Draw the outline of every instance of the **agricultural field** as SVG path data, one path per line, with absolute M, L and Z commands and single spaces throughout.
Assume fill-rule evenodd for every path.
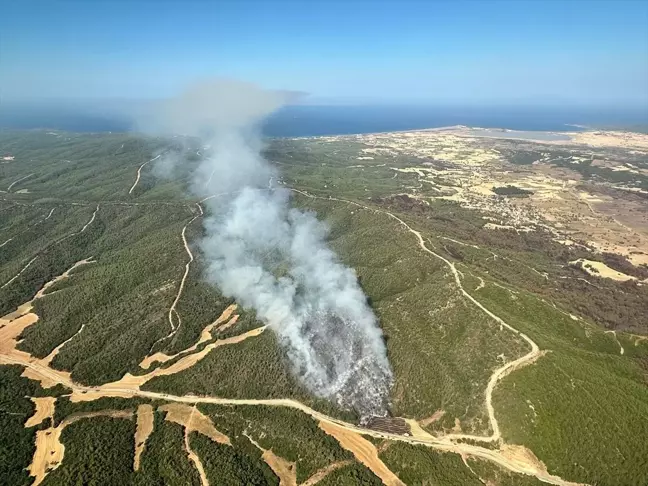
M 315 213 L 328 227 L 327 241 L 342 263 L 352 268 L 380 325 L 394 377 L 387 417 L 366 421 L 355 412 L 313 395 L 297 380 L 278 335 L 249 308 L 224 295 L 204 276 L 209 263 L 200 246 L 210 206 L 190 192 L 191 173 L 202 157 L 194 141 L 171 141 L 132 134 L 78 134 L 55 131 L 0 131 L 0 362 L 1 478 L 8 484 L 374 485 L 648 485 L 648 216 L 648 136 L 616 132 L 585 132 L 533 140 L 524 134 L 456 127 L 447 130 L 270 140 L 263 154 L 280 173 L 278 185 L 291 190 L 291 207 Z M 172 151 L 185 161 L 170 178 L 161 174 L 159 158 Z

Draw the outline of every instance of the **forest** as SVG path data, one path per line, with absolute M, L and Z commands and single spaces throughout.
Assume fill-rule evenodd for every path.
M 381 327 L 394 376 L 389 415 L 417 420 L 425 432 L 438 436 L 460 432 L 478 437 L 461 442 L 497 452 L 504 443 L 527 446 L 551 473 L 571 481 L 603 485 L 648 483 L 646 420 L 648 413 L 648 346 L 645 314 L 648 288 L 636 281 L 588 280 L 590 275 L 568 262 L 589 256 L 582 248 L 557 244 L 543 231 L 525 233 L 487 230 L 481 213 L 446 200 L 420 201 L 403 193 L 403 187 L 416 182 L 414 173 L 395 173 L 387 164 L 406 166 L 413 161 L 377 153 L 370 166 L 356 167 L 361 144 L 353 139 L 327 144 L 318 139 L 271 140 L 264 153 L 281 172 L 281 184 L 294 189 L 291 206 L 315 213 L 328 227 L 327 242 L 343 263 L 353 268 Z M 183 147 L 159 139 L 120 134 L 79 134 L 0 131 L 0 150 L 16 157 L 0 174 L 0 310 L 5 317 L 76 263 L 85 260 L 32 304 L 38 321 L 23 331 L 16 349 L 40 360 L 55 352 L 51 368 L 70 372 L 74 384 L 99 385 L 171 367 L 215 342 L 263 326 L 252 309 L 236 308 L 237 322 L 201 341 L 202 332 L 234 302 L 203 278 L 207 262 L 199 247 L 204 228 L 197 200 L 186 190 L 197 156 L 193 150 L 172 180 L 158 177 L 150 160 L 163 150 L 183 151 Z M 317 484 L 379 484 L 379 478 L 306 413 L 283 407 L 201 404 L 197 406 L 232 443 L 229 447 L 166 419 L 163 401 L 137 396 L 74 402 L 64 384 L 48 389 L 23 376 L 21 366 L 0 365 L 0 417 L 4 434 L 0 442 L 0 475 L 12 484 L 30 484 L 29 470 L 37 432 L 90 412 L 121 411 L 131 417 L 100 416 L 72 421 L 60 434 L 66 453 L 60 465 L 45 476 L 44 484 L 201 484 L 200 475 L 184 448 L 188 445 L 199 456 L 210 484 L 278 484 L 279 478 L 263 458 L 262 448 L 294 464 L 298 484 L 330 465 L 341 463 Z M 270 327 L 252 338 L 215 348 L 190 367 L 146 382 L 140 389 L 182 397 L 212 396 L 233 399 L 291 398 L 333 418 L 357 424 L 358 415 L 312 395 L 298 382 L 285 355 L 287 351 Z M 536 478 L 511 473 L 490 462 L 402 442 L 367 436 L 382 462 L 406 484 L 451 484 L 538 485 Z M 536 361 L 501 378 L 491 396 L 503 440 L 490 443 L 478 439 L 494 433 L 485 402 L 488 384 L 495 371 L 530 352 L 524 333 L 542 350 Z M 133 470 L 137 408 L 144 403 L 154 407 L 154 422 L 138 471 Z M 36 411 L 31 397 L 57 396 L 52 418 L 32 428 L 23 425 Z M 616 254 L 602 253 L 600 259 L 612 268 L 641 279 L 647 272 Z M 471 298 L 520 332 L 511 332 L 477 306 Z M 167 357 L 144 369 L 142 360 L 157 353 Z M 519 187 L 507 186 L 502 196 L 515 196 Z M 193 259 L 183 243 L 183 230 Z M 519 155 L 522 164 L 532 155 Z

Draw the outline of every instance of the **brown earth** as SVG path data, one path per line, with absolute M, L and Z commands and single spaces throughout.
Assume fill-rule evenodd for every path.
M 231 445 L 230 438 L 218 431 L 209 417 L 203 414 L 194 407 L 178 403 L 172 403 L 159 407 L 159 410 L 166 413 L 165 420 L 176 423 L 181 425 L 190 432 L 194 431 L 206 436 L 215 442 L 222 444 Z
M 296 464 L 278 456 L 271 450 L 263 450 L 262 458 L 279 478 L 280 480 L 280 486 L 296 486 Z
M 296 464 L 276 455 L 271 449 L 267 450 L 262 447 L 246 433 L 243 434 L 262 452 L 262 457 L 264 461 L 272 470 L 276 474 L 280 481 L 280 486 L 297 486 L 296 473 Z
M 137 426 L 135 434 L 135 443 L 134 466 L 133 464 L 134 471 L 138 471 L 140 466 L 140 460 L 145 448 L 146 442 L 153 430 L 154 426 L 154 420 L 153 407 L 148 404 L 140 404 L 137 410 Z
M 165 353 L 159 352 L 147 357 L 141 362 L 139 366 L 144 369 L 149 369 L 151 365 L 156 362 L 160 362 L 163 363 L 172 360 L 181 354 L 195 351 L 202 343 L 207 342 L 213 339 L 212 332 L 213 328 L 219 328 L 220 325 L 226 321 L 237 308 L 237 304 L 233 304 L 228 306 L 218 319 L 211 324 L 205 327 L 201 332 L 199 340 L 192 346 L 173 355 L 166 355 Z M 231 325 L 238 319 L 238 315 L 234 315 L 230 321 L 232 324 L 226 323 L 218 330 L 224 329 L 227 324 Z
M 32 427 L 40 424 L 46 419 L 53 419 L 55 408 L 56 397 L 31 397 L 32 402 L 35 404 L 35 410 L 34 415 L 27 420 L 24 425 L 26 427 Z
M 508 456 L 499 451 L 455 441 L 449 436 L 437 438 L 429 434 L 414 437 L 360 427 L 327 416 L 297 401 L 289 399 L 234 399 L 192 395 L 180 396 L 141 390 L 139 385 L 153 377 L 175 373 L 191 366 L 207 354 L 213 347 L 238 342 L 263 332 L 265 327 L 254 329 L 238 336 L 217 341 L 209 345 L 200 352 L 182 358 L 168 368 L 156 370 L 140 378 L 128 374 L 116 382 L 93 387 L 84 386 L 74 382 L 69 373 L 52 369 L 49 364 L 15 348 L 18 337 L 24 328 L 36 322 L 37 316 L 29 314 L 33 300 L 42 297 L 45 290 L 55 282 L 69 273 L 70 269 L 66 273 L 47 283 L 31 301 L 19 306 L 18 310 L 0 319 L 0 364 L 13 364 L 25 367 L 24 376 L 41 382 L 46 386 L 60 384 L 72 390 L 71 401 L 87 401 L 107 397 L 118 397 L 131 398 L 137 396 L 176 403 L 194 405 L 199 402 L 225 405 L 252 405 L 288 407 L 302 411 L 317 420 L 322 429 L 337 439 L 341 445 L 349 450 L 387 484 L 403 484 L 379 459 L 376 448 L 360 434 L 366 434 L 377 438 L 423 445 L 440 450 L 489 460 L 511 471 L 535 476 L 542 481 L 561 486 L 572 486 L 576 484 L 551 475 L 533 459 L 532 455 L 518 453 Z M 428 249 L 420 233 L 389 212 L 367 208 L 356 203 L 351 203 L 389 216 L 397 220 L 415 235 L 422 249 L 445 262 L 452 272 L 463 295 L 498 323 L 526 340 L 532 348 L 528 354 L 500 368 L 492 375 L 486 395 L 492 425 L 496 428 L 490 397 L 492 389 L 499 379 L 520 366 L 531 363 L 541 355 L 534 342 L 488 310 L 464 290 L 454 264 Z M 38 447 L 34 462 L 30 468 L 33 476 L 43 478 L 49 468 L 57 465 L 63 455 L 63 449 L 58 438 L 48 438 L 51 434 L 61 433 L 57 427 L 46 436 L 39 433 L 36 440 Z M 189 456 L 201 474 L 202 484 L 208 484 L 199 458 L 191 451 L 186 426 L 185 431 L 185 446 Z M 491 442 L 500 435 L 496 429 L 490 437 L 468 436 L 457 437 Z M 80 418 L 105 414 L 113 412 L 98 412 L 70 417 L 61 424 Z M 114 412 L 115 416 L 133 416 L 131 411 Z M 36 460 L 50 452 L 51 458 Z M 49 445 L 48 451 L 42 452 Z
M 65 427 L 77 421 L 87 418 L 102 416 L 106 416 L 114 418 L 121 418 L 132 419 L 133 412 L 130 410 L 108 410 L 104 411 L 91 412 L 72 415 L 64 420 L 56 427 L 51 427 L 47 429 L 36 431 L 35 450 L 31 464 L 29 467 L 30 475 L 35 478 L 33 486 L 40 484 L 51 470 L 56 469 L 61 463 L 63 459 L 65 449 L 64 444 L 60 442 L 61 433 Z
M 193 462 L 199 474 L 202 486 L 209 486 L 209 482 L 202 463 L 199 457 L 192 449 L 190 443 L 190 432 L 193 426 L 193 417 L 196 410 L 196 406 L 195 403 L 190 412 L 184 428 L 184 444 L 189 460 Z M 184 411 L 179 414 L 184 416 Z
M 359 462 L 363 464 L 372 471 L 375 475 L 381 479 L 386 486 L 405 486 L 403 482 L 385 465 L 379 457 L 375 446 L 370 442 L 357 433 L 331 423 L 320 421 L 319 426 L 322 430 L 336 439 L 344 449 L 351 451 Z

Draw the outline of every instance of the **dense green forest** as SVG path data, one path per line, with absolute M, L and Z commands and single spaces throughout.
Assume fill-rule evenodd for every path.
M 21 377 L 22 369 L 18 366 L 0 366 L 0 428 L 2 435 L 0 442 L 0 477 L 6 485 L 26 485 L 31 483 L 26 468 L 30 463 L 35 449 L 34 444 L 36 429 L 23 427 L 25 422 L 34 412 L 35 408 L 29 397 L 39 395 L 40 387 L 32 381 Z
M 648 484 L 648 454 L 648 340 L 644 340 L 648 287 L 635 281 L 585 280 L 588 274 L 568 263 L 590 254 L 581 248 L 558 244 L 543 230 L 526 233 L 487 230 L 482 213 L 439 198 L 423 202 L 405 194 L 418 182 L 415 173 L 393 171 L 414 164 L 411 157 L 380 152 L 358 165 L 363 144 L 354 138 L 334 141 L 311 139 L 270 141 L 264 153 L 281 172 L 282 184 L 308 193 L 292 193 L 292 206 L 313 212 L 329 226 L 328 243 L 343 263 L 353 268 L 381 325 L 394 377 L 389 414 L 426 422 L 423 428 L 434 435 L 458 432 L 483 436 L 493 433 L 484 401 L 488 382 L 496 369 L 529 353 L 529 343 L 476 306 L 469 296 L 537 343 L 542 353 L 535 362 L 505 376 L 494 388 L 493 403 L 504 442 L 527 446 L 553 473 L 567 480 L 608 486 Z M 32 304 L 39 321 L 23 330 L 17 349 L 43 359 L 63 344 L 50 366 L 70 372 L 75 384 L 98 385 L 166 368 L 216 341 L 261 326 L 252 309 L 237 308 L 238 322 L 190 351 L 205 329 L 234 301 L 205 280 L 206 260 L 199 247 L 204 228 L 196 198 L 187 192 L 198 156 L 164 140 L 123 134 L 85 134 L 0 131 L 0 151 L 15 157 L 0 170 L 0 315 L 7 315 L 80 260 L 89 259 Z M 232 446 L 218 444 L 196 432 L 189 433 L 190 446 L 199 457 L 211 484 L 279 484 L 255 443 L 295 465 L 298 484 L 328 465 L 345 461 L 317 484 L 380 484 L 380 480 L 309 415 L 284 407 L 198 404 L 219 430 L 230 438 Z M 65 427 L 61 439 L 66 451 L 62 464 L 47 475 L 43 484 L 200 485 L 200 476 L 186 452 L 183 426 L 166 421 L 157 409 L 138 472 L 133 471 L 136 419 L 104 417 L 81 419 Z M 329 416 L 356 424 L 357 414 L 310 395 L 297 380 L 276 335 L 268 328 L 258 336 L 216 348 L 184 371 L 150 379 L 141 390 L 192 399 L 203 396 L 237 399 L 291 398 Z M 0 369 L 0 478 L 8 484 L 28 484 L 36 431 L 50 425 L 23 427 L 35 409 L 30 397 L 57 395 L 53 425 L 82 412 L 135 409 L 144 402 L 156 408 L 166 402 L 138 396 L 74 402 L 63 385 L 48 389 L 21 375 L 22 367 L 2 365 Z M 407 484 L 537 486 L 536 478 L 510 473 L 495 464 L 429 448 L 367 436 L 386 466 Z M 184 159 L 171 180 L 157 176 L 152 158 L 171 149 Z M 602 253 L 599 259 L 614 268 L 642 280 L 648 272 L 618 255 Z M 569 164 L 587 180 L 625 177 L 598 166 Z M 541 154 L 525 150 L 507 155 L 516 164 L 529 165 Z M 156 352 L 177 356 L 143 369 L 141 361 Z M 566 164 L 573 153 L 557 147 L 552 165 Z M 528 195 L 526 190 L 510 186 L 499 188 L 505 196 Z M 183 227 L 194 259 L 182 280 L 189 257 L 182 238 Z M 496 451 L 501 444 L 469 441 Z M 405 224 L 419 232 L 428 252 Z M 419 194 L 430 195 L 433 190 L 422 186 Z

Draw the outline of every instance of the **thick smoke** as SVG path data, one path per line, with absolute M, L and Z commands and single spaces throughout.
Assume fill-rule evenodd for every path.
M 235 82 L 217 82 L 199 86 L 167 104 L 160 119 L 166 131 L 200 138 L 204 144 L 203 159 L 196 173 L 192 189 L 201 196 L 221 195 L 204 201 L 210 206 L 210 216 L 205 219 L 206 236 L 200 245 L 208 261 L 208 278 L 227 296 L 233 297 L 244 307 L 253 308 L 260 319 L 275 331 L 289 358 L 295 375 L 315 395 L 331 399 L 343 407 L 356 409 L 363 417 L 386 414 L 392 375 L 380 329 L 352 270 L 342 265 L 326 244 L 327 228 L 312 213 L 290 208 L 290 190 L 271 184 L 277 180 L 276 170 L 260 156 L 261 139 L 258 135 L 258 123 L 290 98 L 290 93 L 264 91 L 251 85 Z

